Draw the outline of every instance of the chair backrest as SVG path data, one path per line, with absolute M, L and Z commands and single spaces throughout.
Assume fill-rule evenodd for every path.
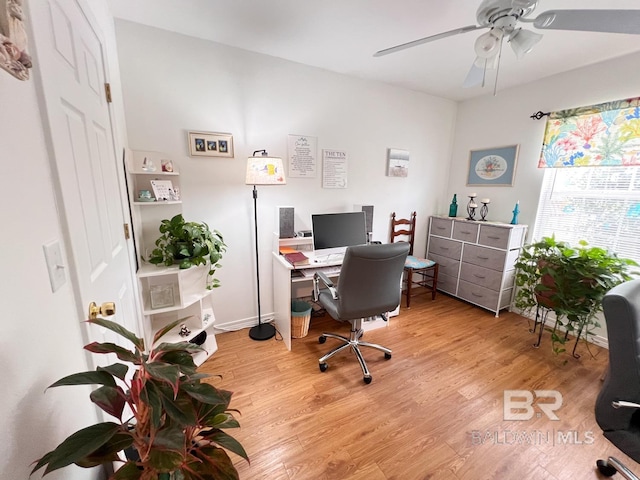
M 414 211 L 411 215 L 410 219 L 396 219 L 396 215 L 394 211 L 392 214 L 391 225 L 390 242 L 393 243 L 400 241 L 406 242 L 410 244 L 409 255 L 413 255 L 413 251 L 416 219 L 416 212 Z
M 409 250 L 409 245 L 405 242 L 395 244 L 378 244 L 348 247 L 346 251 L 338 282 L 338 298 L 337 312 L 339 316 L 338 320 L 348 320 L 378 315 L 393 310 L 400 304 L 400 283 L 405 261 Z
M 637 432 L 640 428 L 640 411 L 633 408 L 613 408 L 610 402 L 619 400 L 640 403 L 640 279 L 635 279 L 621 284 L 613 288 L 604 296 L 602 304 L 605 316 L 609 347 L 609 369 L 595 404 L 595 417 L 605 436 L 635 461 L 640 461 L 640 436 Z

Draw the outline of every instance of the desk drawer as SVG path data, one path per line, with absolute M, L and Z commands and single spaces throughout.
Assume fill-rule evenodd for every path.
M 505 262 L 506 255 L 505 251 L 491 249 L 467 244 L 464 249 L 463 262 L 465 262 L 499 271 L 503 271 Z
M 431 236 L 429 243 L 429 255 L 433 254 L 440 255 L 457 260 L 459 260 L 461 255 L 462 247 L 462 243 L 457 241 Z
M 458 260 L 435 254 L 430 253 L 428 258 L 438 263 L 438 275 L 447 275 L 457 277 L 459 269 L 460 261 Z
M 453 229 L 453 238 L 459 240 L 472 243 L 476 243 L 478 236 L 478 232 L 479 226 L 477 223 L 461 221 L 455 221 Z
M 431 219 L 431 232 L 429 233 L 436 235 L 444 237 L 451 238 L 453 220 L 449 219 L 433 217 Z
M 487 268 L 463 262 L 461 267 L 460 274 L 461 279 L 473 284 L 480 285 L 488 289 L 496 291 L 500 291 L 503 276 L 501 272 Z

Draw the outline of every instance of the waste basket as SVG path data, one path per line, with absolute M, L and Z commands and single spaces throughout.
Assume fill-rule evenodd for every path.
M 291 338 L 300 338 L 305 337 L 308 333 L 310 322 L 312 306 L 307 301 L 295 300 L 291 302 Z

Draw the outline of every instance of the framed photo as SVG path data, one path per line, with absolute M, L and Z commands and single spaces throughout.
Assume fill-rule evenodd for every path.
M 231 134 L 224 133 L 204 132 L 188 132 L 189 152 L 190 156 L 219 157 L 234 158 L 233 145 L 233 138 Z
M 387 176 L 394 177 L 408 177 L 408 172 L 410 156 L 409 151 L 393 148 L 388 148 L 388 163 Z
M 494 186 L 512 186 L 514 179 L 519 145 L 511 145 L 509 146 L 498 147 L 479 150 L 472 150 L 470 153 L 470 160 L 467 185 Z

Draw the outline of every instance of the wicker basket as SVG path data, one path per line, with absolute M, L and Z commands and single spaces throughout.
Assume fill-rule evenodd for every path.
M 300 338 L 305 337 L 308 333 L 310 322 L 312 306 L 305 301 L 295 300 L 291 302 L 291 338 Z

